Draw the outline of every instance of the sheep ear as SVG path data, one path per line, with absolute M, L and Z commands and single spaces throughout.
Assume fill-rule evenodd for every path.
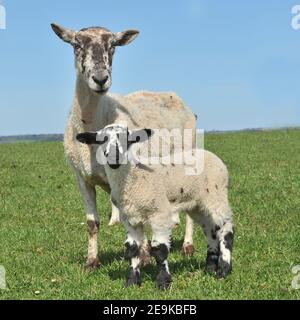
M 139 34 L 139 31 L 137 30 L 125 30 L 127 31 L 119 32 L 115 33 L 115 37 L 114 44 L 116 46 L 122 46 L 127 45 L 136 39 L 136 38 Z
M 57 24 L 53 23 L 52 22 L 51 26 L 56 35 L 64 41 L 71 44 L 73 43 L 75 38 L 76 32 L 70 29 L 65 28 Z
M 135 144 L 133 143 L 143 142 L 147 140 L 154 134 L 154 130 L 145 128 L 145 129 L 131 131 L 129 132 L 128 141 L 129 144 Z

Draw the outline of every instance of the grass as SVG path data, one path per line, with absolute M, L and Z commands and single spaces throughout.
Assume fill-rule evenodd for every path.
M 166 292 L 157 291 L 154 283 L 156 271 L 153 265 L 148 266 L 142 273 L 144 283 L 141 288 L 124 289 L 123 285 L 127 274 L 128 264 L 123 260 L 125 232 L 122 226 L 107 227 L 111 208 L 106 194 L 99 191 L 98 204 L 101 211 L 102 223 L 100 234 L 100 251 L 103 268 L 87 274 L 83 269 L 87 246 L 87 235 L 82 203 L 72 174 L 65 161 L 62 143 L 37 143 L 0 145 L 0 264 L 6 268 L 7 290 L 0 290 L 0 299 L 300 299 L 300 291 L 292 288 L 291 283 L 294 276 L 291 271 L 292 266 L 300 265 L 300 130 L 289 129 L 280 131 L 245 133 L 211 134 L 206 136 L 206 148 L 218 154 L 228 166 L 231 174 L 232 185 L 230 196 L 236 227 L 236 238 L 233 256 L 234 269 L 232 275 L 225 280 L 218 280 L 204 273 L 203 266 L 206 252 L 206 245 L 201 231 L 197 228 L 195 234 L 196 254 L 191 258 L 181 257 L 180 250 L 183 237 L 184 223 L 174 232 L 174 247 L 169 259 L 173 280 L 172 288 Z

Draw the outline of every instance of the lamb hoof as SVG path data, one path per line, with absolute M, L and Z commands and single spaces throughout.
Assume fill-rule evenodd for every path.
M 232 269 L 232 265 L 225 261 L 221 259 L 220 261 L 219 259 L 218 267 L 216 272 L 217 278 L 222 279 L 220 278 L 225 278 L 231 273 Z
M 184 244 L 182 248 L 182 255 L 187 256 L 189 257 L 193 255 L 195 250 L 194 246 L 191 244 Z
M 141 280 L 140 272 L 131 270 L 127 280 L 125 284 L 125 288 L 127 288 L 134 285 L 141 286 L 142 281 Z
M 214 255 L 216 256 L 208 256 L 206 260 L 205 269 L 206 272 L 210 274 L 215 274 L 217 270 L 218 266 L 218 256 Z
M 170 286 L 172 281 L 171 276 L 171 275 L 164 270 L 160 271 L 157 277 L 157 287 L 161 290 L 165 290 L 169 289 Z
M 93 259 L 88 259 L 85 265 L 85 270 L 90 271 L 98 268 L 102 266 L 101 265 L 99 257 L 97 257 Z

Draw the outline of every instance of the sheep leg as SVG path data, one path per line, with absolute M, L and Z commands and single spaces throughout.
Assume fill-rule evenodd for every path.
M 192 218 L 187 214 L 186 217 L 186 222 L 185 235 L 182 250 L 182 254 L 186 256 L 192 256 L 194 252 L 193 239 L 193 229 L 194 223 Z
M 86 264 L 86 269 L 92 269 L 96 268 L 100 266 L 100 261 L 98 255 L 98 235 L 100 222 L 99 221 L 99 216 L 97 211 L 96 202 L 96 192 L 95 187 L 90 185 L 79 175 L 77 175 L 78 186 L 83 199 L 86 212 L 87 223 L 88 229 L 88 254 Z
M 122 221 L 124 225 L 127 230 L 127 238 L 125 242 L 126 251 L 125 252 L 125 259 L 130 261 L 131 265 L 128 277 L 124 287 L 130 287 L 128 286 L 136 285 L 140 286 L 142 282 L 141 280 L 140 269 L 141 264 L 140 249 L 143 243 L 144 235 L 143 227 L 141 226 L 133 227 L 127 222 Z
M 158 288 L 164 290 L 168 289 L 172 281 L 168 265 L 168 261 L 167 261 L 170 249 L 170 241 L 173 225 L 169 224 L 170 219 L 164 221 L 160 220 L 156 222 L 151 220 L 151 224 L 153 235 L 151 245 L 151 255 L 155 258 L 157 265 L 158 271 L 158 275 L 156 280 Z
M 144 236 L 144 240 L 142 245 L 140 249 L 140 253 L 141 265 L 144 266 L 148 265 L 150 263 L 151 259 L 151 245 L 150 247 L 149 242 L 146 236 Z
M 116 205 L 116 204 L 112 197 L 111 200 L 111 205 L 112 209 L 111 218 L 109 224 L 109 226 L 112 226 L 120 222 L 120 214 L 119 210 Z
M 234 230 L 231 218 L 227 219 L 218 232 L 219 244 L 220 250 L 220 254 L 218 262 L 217 275 L 218 278 L 224 278 L 229 275 L 232 269 L 232 256 L 231 258 L 232 253 L 234 236 Z

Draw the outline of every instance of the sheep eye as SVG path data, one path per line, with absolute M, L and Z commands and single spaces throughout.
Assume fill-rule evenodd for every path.
M 113 55 L 115 52 L 115 47 L 111 47 L 110 49 L 110 53 Z
M 74 48 L 76 52 L 77 50 L 77 52 L 81 50 L 83 48 L 78 44 L 74 44 Z

